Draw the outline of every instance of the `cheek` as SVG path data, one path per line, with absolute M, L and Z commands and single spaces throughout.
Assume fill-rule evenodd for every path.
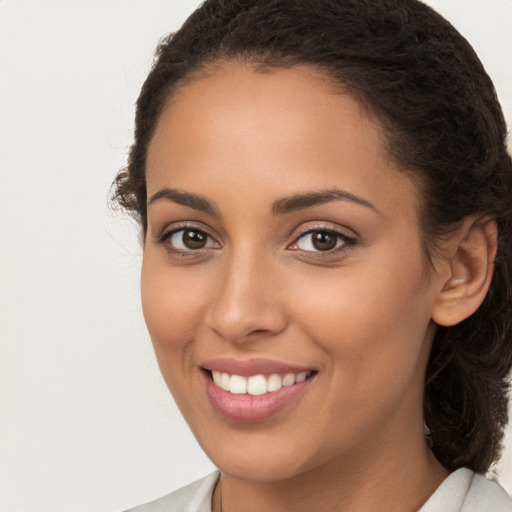
M 141 278 L 141 293 L 143 313 L 161 373 L 171 393 L 185 417 L 190 417 L 199 406 L 195 402 L 194 395 L 189 392 L 187 375 L 193 367 L 193 340 L 197 335 L 205 302 L 205 293 L 200 286 L 204 279 L 194 278 L 190 271 L 172 269 L 160 258 L 153 257 L 148 251 L 144 255 Z
M 301 289 L 296 295 L 298 305 L 295 316 L 301 324 L 302 328 L 329 356 L 333 363 L 333 369 L 342 378 L 348 377 L 352 385 L 369 386 L 384 381 L 407 378 L 415 368 L 426 341 L 427 328 L 430 324 L 430 303 L 427 282 L 423 275 L 421 265 L 415 264 L 404 269 L 402 265 L 391 264 L 357 269 L 343 269 L 333 278 L 316 279 L 315 283 L 302 280 Z M 317 293 L 306 292 L 315 289 Z
M 149 253 L 145 253 L 143 261 L 141 279 L 141 293 L 143 313 L 158 358 L 162 352 L 175 352 L 184 350 L 194 336 L 196 330 L 200 324 L 198 320 L 205 306 L 204 281 L 200 276 L 194 276 L 194 272 L 173 270 Z

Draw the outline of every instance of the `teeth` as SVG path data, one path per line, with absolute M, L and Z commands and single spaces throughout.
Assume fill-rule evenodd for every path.
M 221 372 L 213 371 L 212 374 L 214 382 L 217 386 L 222 388 L 224 387 L 222 384 L 222 375 L 224 374 L 219 373 Z
M 213 380 L 216 385 L 222 389 L 230 392 L 234 394 L 248 394 L 256 396 L 279 390 L 284 386 L 289 386 L 304 381 L 311 372 L 309 371 L 296 374 L 291 373 L 283 375 L 276 374 L 272 374 L 266 378 L 265 376 L 260 374 L 249 377 L 245 377 L 216 371 L 212 371 Z
M 246 394 L 247 390 L 247 379 L 244 377 L 236 375 L 232 375 L 230 379 L 229 391 L 234 394 Z
M 228 392 L 230 388 L 230 375 L 226 373 L 222 373 L 221 376 L 220 380 L 220 384 L 217 385 Z M 219 373 L 221 372 L 217 372 L 215 373 Z
M 298 374 L 295 379 L 295 382 L 301 382 L 305 380 L 309 372 L 303 372 L 299 374 Z
M 283 386 L 290 386 L 294 384 L 295 382 L 295 375 L 293 374 L 286 374 L 283 379 Z
M 271 374 L 267 381 L 267 391 L 270 392 L 279 390 L 282 386 L 282 378 L 277 374 Z
M 249 377 L 247 386 L 247 390 L 248 394 L 255 395 L 261 395 L 267 393 L 267 383 L 265 377 L 262 375 L 258 375 Z

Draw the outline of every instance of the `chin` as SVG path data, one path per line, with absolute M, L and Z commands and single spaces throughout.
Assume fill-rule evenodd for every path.
M 293 443 L 288 445 L 284 439 L 279 442 L 275 439 L 266 443 L 254 440 L 252 443 L 247 439 L 245 444 L 232 446 L 219 450 L 220 443 L 214 446 L 213 450 L 208 450 L 208 447 L 203 447 L 211 460 L 223 473 L 233 478 L 247 481 L 268 482 L 286 480 L 294 477 L 310 469 L 304 450 Z
M 237 479 L 246 481 L 259 482 L 275 482 L 290 479 L 302 473 L 300 465 L 292 464 L 288 461 L 278 460 L 274 457 L 267 458 L 260 460 L 227 460 L 223 457 L 216 465 L 223 473 Z

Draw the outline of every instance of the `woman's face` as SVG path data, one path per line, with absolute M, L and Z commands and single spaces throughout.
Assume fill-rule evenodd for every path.
M 308 67 L 258 73 L 242 63 L 227 63 L 177 91 L 161 115 L 147 154 L 148 224 L 142 271 L 142 295 L 144 314 L 163 376 L 179 407 L 204 450 L 223 471 L 238 478 L 270 481 L 290 477 L 324 465 L 390 456 L 423 434 L 422 406 L 423 380 L 434 329 L 430 314 L 441 284 L 426 262 L 418 225 L 418 195 L 415 185 L 387 159 L 379 127 L 367 118 L 353 96 L 337 93 Z

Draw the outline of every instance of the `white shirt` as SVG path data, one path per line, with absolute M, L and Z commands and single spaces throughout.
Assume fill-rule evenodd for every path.
M 449 475 L 418 512 L 512 512 L 512 499 L 497 483 L 492 482 L 468 469 L 462 468 Z M 208 476 L 152 502 L 131 509 L 125 512 L 211 512 L 211 503 L 213 491 L 220 474 L 217 470 Z

